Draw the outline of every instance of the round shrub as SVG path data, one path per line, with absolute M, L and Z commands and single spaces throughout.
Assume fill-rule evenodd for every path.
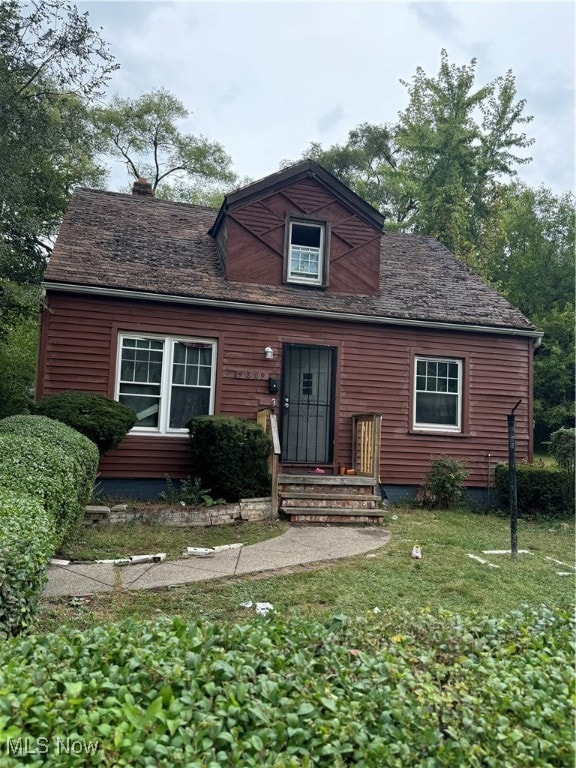
M 201 416 L 192 419 L 188 424 L 190 439 L 192 466 L 192 474 L 200 479 L 202 486 L 208 489 L 213 498 L 223 498 L 230 502 L 235 502 L 242 498 L 260 497 L 270 495 L 271 480 L 268 468 L 268 460 L 271 449 L 271 441 L 268 435 L 254 422 L 227 416 Z
M 423 506 L 433 508 L 449 509 L 463 500 L 463 485 L 469 474 L 463 462 L 447 456 L 434 456 L 431 461 L 431 467 L 426 477 L 424 486 L 419 489 L 417 498 Z
M 23 493 L 33 497 L 41 502 L 51 517 L 55 528 L 57 546 L 61 544 L 72 532 L 82 517 L 84 507 L 79 503 L 77 490 L 78 476 L 78 463 L 60 448 L 50 444 L 44 444 L 39 438 L 23 437 L 12 434 L 0 435 L 0 487 L 18 494 Z
M 96 444 L 101 455 L 117 447 L 137 421 L 137 416 L 130 408 L 123 404 L 99 394 L 80 391 L 66 391 L 58 394 L 46 396 L 32 406 L 33 412 L 62 422 L 82 433 Z
M 61 422 L 44 416 L 36 415 L 17 415 L 0 420 L 0 434 L 13 434 L 41 439 L 43 443 L 62 448 L 68 455 L 76 460 L 79 466 L 78 498 L 82 504 L 87 504 L 91 499 L 97 472 L 99 460 L 99 454 L 97 446 L 83 434 Z
M 55 540 L 53 522 L 40 500 L 0 487 L 0 639 L 18 634 L 28 627 L 37 610 L 39 601 L 46 582 L 46 565 L 53 553 Z

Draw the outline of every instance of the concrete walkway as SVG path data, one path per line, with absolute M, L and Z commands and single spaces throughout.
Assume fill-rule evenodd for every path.
M 334 527 L 301 527 L 293 526 L 281 536 L 248 546 L 216 552 L 209 557 L 195 557 L 152 564 L 117 566 L 110 564 L 71 564 L 66 566 L 52 565 L 48 566 L 48 582 L 44 592 L 44 596 L 76 596 L 111 591 L 116 588 L 127 590 L 148 589 L 275 570 L 287 567 L 344 558 L 354 555 L 366 553 L 381 547 L 389 541 L 389 532 L 379 527 L 338 528 Z

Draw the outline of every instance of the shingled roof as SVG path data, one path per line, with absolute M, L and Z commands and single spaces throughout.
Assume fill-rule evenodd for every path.
M 377 319 L 381 322 L 417 321 L 487 327 L 531 332 L 535 328 L 523 315 L 461 263 L 434 238 L 383 232 L 381 243 L 380 289 L 378 295 L 368 296 L 327 293 L 293 285 L 269 286 L 226 280 L 213 237 L 208 234 L 218 213 L 215 209 L 142 197 L 80 188 L 74 192 L 46 271 L 44 285 L 65 288 L 120 290 L 193 300 L 206 299 L 222 302 L 240 302 L 262 311 L 287 308 Z

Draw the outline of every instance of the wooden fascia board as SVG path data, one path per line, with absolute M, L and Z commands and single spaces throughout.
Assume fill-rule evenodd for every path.
M 45 290 L 59 292 L 134 300 L 154 301 L 164 303 L 186 304 L 235 311 L 246 311 L 255 313 L 349 322 L 355 322 L 439 330 L 489 334 L 505 336 L 534 338 L 538 347 L 539 341 L 544 335 L 542 331 L 501 326 L 487 326 L 392 317 L 326 310 L 318 310 L 285 305 L 268 305 L 233 300 L 163 294 L 141 291 L 66 283 L 43 281 L 40 286 Z

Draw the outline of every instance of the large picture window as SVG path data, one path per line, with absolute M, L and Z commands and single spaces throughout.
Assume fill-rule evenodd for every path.
M 324 284 L 325 270 L 325 224 L 293 220 L 289 222 L 287 280 L 291 282 L 307 284 L 320 285 Z
M 417 357 L 415 361 L 414 422 L 414 429 L 423 429 L 453 431 L 461 431 L 462 415 L 462 361 L 449 359 L 424 357 Z
M 134 429 L 141 432 L 165 433 L 185 431 L 191 417 L 213 413 L 216 352 L 215 341 L 164 336 L 143 336 L 132 334 L 121 334 L 119 340 L 116 399 L 130 407 L 138 415 L 138 421 Z

